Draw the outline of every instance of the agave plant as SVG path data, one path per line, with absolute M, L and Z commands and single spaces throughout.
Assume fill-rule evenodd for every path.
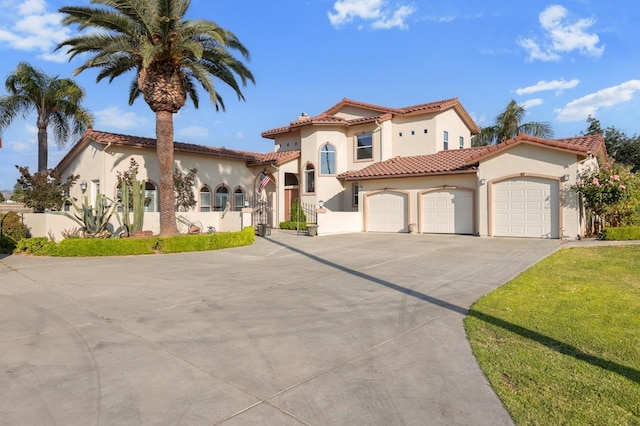
M 95 207 L 88 202 L 88 197 L 84 196 L 82 204 L 77 204 L 74 199 L 70 198 L 68 200 L 75 209 L 75 213 L 71 214 L 67 212 L 60 212 L 58 213 L 70 218 L 80 225 L 85 237 L 94 238 L 107 238 L 112 234 L 107 227 L 111 218 L 116 211 L 117 203 L 107 197 L 103 194 L 97 194 L 95 201 Z M 117 214 L 116 217 L 119 221 Z

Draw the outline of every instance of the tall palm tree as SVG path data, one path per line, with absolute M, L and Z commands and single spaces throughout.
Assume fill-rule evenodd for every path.
M 78 24 L 80 29 L 92 28 L 96 30 L 80 34 L 60 43 L 56 48 L 69 47 L 70 59 L 82 53 L 88 53 L 92 56 L 73 72 L 77 74 L 89 68 L 99 68 L 98 81 L 108 77 L 109 81 L 129 71 L 134 72 L 129 94 L 130 105 L 141 95 L 156 115 L 156 148 L 160 172 L 160 219 L 161 235 L 173 235 L 177 233 L 174 211 L 173 170 L 173 115 L 179 111 L 189 96 L 197 109 L 199 102 L 196 86 L 198 82 L 209 95 L 210 100 L 217 110 L 224 109 L 223 100 L 215 88 L 212 76 L 234 90 L 240 101 L 244 99 L 237 76 L 245 87 L 248 81 L 254 82 L 253 76 L 243 63 L 231 54 L 230 50 L 239 52 L 245 60 L 249 58 L 249 53 L 234 34 L 207 20 L 186 20 L 184 17 L 191 0 L 91 0 L 106 7 L 101 8 L 85 7 L 64 7 L 60 9 L 65 25 Z
M 513 99 L 500 114 L 496 118 L 495 125 L 493 126 L 482 128 L 480 133 L 472 138 L 472 146 L 482 146 L 499 143 L 515 137 L 520 133 L 524 133 L 533 136 L 545 138 L 553 137 L 553 130 L 550 124 L 546 122 L 532 122 L 520 124 L 523 119 L 525 114 L 525 107 L 517 104 Z
M 32 111 L 36 110 L 37 116 L 38 142 L 38 172 L 46 171 L 48 167 L 48 126 L 52 125 L 53 134 L 58 147 L 66 144 L 71 136 L 78 137 L 93 125 L 93 117 L 88 110 L 84 109 L 80 104 L 85 95 L 84 90 L 71 79 L 61 79 L 56 76 L 50 76 L 26 63 L 20 61 L 15 71 L 8 76 L 5 83 L 6 89 L 9 95 L 0 97 L 0 134 L 8 127 L 17 115 L 25 117 Z

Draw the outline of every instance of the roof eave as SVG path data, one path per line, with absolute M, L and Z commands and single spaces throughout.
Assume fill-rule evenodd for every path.
M 405 178 L 420 177 L 463 174 L 477 173 L 477 169 L 473 168 L 461 170 L 449 171 L 428 172 L 418 173 L 391 174 L 383 175 L 360 177 L 346 177 L 338 178 L 348 181 L 375 180 L 378 179 Z

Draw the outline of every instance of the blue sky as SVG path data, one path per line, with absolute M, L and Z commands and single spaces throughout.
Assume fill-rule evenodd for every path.
M 216 112 L 203 94 L 199 110 L 188 103 L 174 118 L 175 140 L 265 153 L 273 149 L 271 141 L 260 137 L 262 131 L 288 124 L 303 112 L 315 116 L 346 97 L 358 101 L 398 108 L 457 96 L 479 126 L 488 126 L 512 98 L 527 108 L 526 120 L 551 122 L 557 138 L 574 136 L 587 129 L 586 117 L 592 113 L 604 127 L 613 126 L 632 135 L 640 132 L 640 9 L 635 1 L 566 0 L 558 2 L 483 0 L 279 0 L 264 2 L 253 0 L 192 0 L 188 17 L 208 19 L 235 33 L 252 54 L 248 65 L 257 81 L 244 89 L 246 101 L 241 102 L 225 87 L 217 85 L 226 105 L 226 112 Z M 65 5 L 89 5 L 89 0 L 0 0 L 0 96 L 6 95 L 3 82 L 19 61 L 26 61 L 51 75 L 69 78 L 82 59 L 69 63 L 62 53 L 52 51 L 55 44 L 74 34 L 74 29 L 60 26 L 57 10 Z M 154 137 L 155 117 L 141 97 L 132 107 L 127 104 L 130 75 L 96 84 L 96 71 L 88 70 L 75 78 L 88 93 L 84 105 L 94 113 L 98 130 Z M 18 175 L 14 165 L 28 166 L 34 172 L 37 168 L 35 115 L 24 119 L 18 117 L 2 136 L 3 146 L 0 150 L 0 190 L 13 188 Z M 75 141 L 60 149 L 50 140 L 49 167 L 55 166 Z

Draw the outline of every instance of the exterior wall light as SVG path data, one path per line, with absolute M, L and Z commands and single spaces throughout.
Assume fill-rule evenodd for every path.
M 82 193 L 85 193 L 87 189 L 87 182 L 83 180 L 80 185 L 80 190 L 81 188 Z
M 324 201 L 322 200 L 320 200 L 319 203 L 319 208 L 322 209 L 324 205 Z
M 481 185 L 485 185 L 487 181 L 485 180 L 487 179 L 482 178 L 484 179 L 480 179 L 479 184 Z
M 570 177 L 569 174 L 564 174 L 561 179 L 564 182 L 568 181 Z

